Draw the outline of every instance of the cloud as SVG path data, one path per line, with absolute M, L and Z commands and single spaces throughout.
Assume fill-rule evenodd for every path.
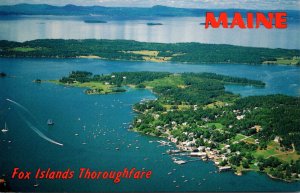
M 60 5 L 71 4 L 88 6 L 89 5 L 114 6 L 139 7 L 148 7 L 156 5 L 161 5 L 177 7 L 198 8 L 207 8 L 211 9 L 226 8 L 254 9 L 272 9 L 276 10 L 293 9 L 300 10 L 300 0 L 1 0 L 0 5 L 9 5 L 23 3 L 45 4 Z

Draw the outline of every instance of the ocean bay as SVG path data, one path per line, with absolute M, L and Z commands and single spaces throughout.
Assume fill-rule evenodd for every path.
M 5 171 L 9 172 L 14 166 L 25 167 L 34 170 L 40 167 L 58 169 L 65 169 L 70 168 L 77 170 L 81 167 L 89 167 L 95 169 L 120 169 L 127 167 L 143 168 L 154 171 L 150 181 L 133 181 L 125 180 L 116 186 L 110 181 L 92 181 L 86 182 L 75 179 L 70 181 L 39 181 L 41 191 L 123 191 L 129 191 L 134 190 L 141 191 L 232 191 L 232 186 L 236 187 L 235 191 L 295 191 L 299 189 L 299 183 L 287 183 L 270 179 L 265 175 L 251 172 L 239 177 L 230 172 L 216 173 L 217 169 L 211 162 L 194 161 L 183 165 L 174 164 L 169 155 L 163 155 L 169 147 L 159 146 L 158 138 L 141 135 L 127 130 L 135 115 L 132 110 L 132 105 L 143 99 L 154 99 L 155 97 L 152 93 L 146 90 L 131 90 L 125 93 L 108 95 L 85 95 L 83 89 L 66 87 L 49 83 L 36 84 L 31 81 L 38 78 L 45 80 L 57 79 L 75 70 L 91 71 L 95 74 L 107 74 L 117 71 L 148 71 L 191 72 L 213 72 L 226 75 L 250 78 L 267 82 L 266 88 L 262 89 L 252 88 L 230 85 L 227 89 L 236 93 L 241 93 L 243 96 L 280 93 L 299 97 L 299 68 L 291 66 L 249 65 L 235 64 L 189 65 L 174 63 L 163 63 L 104 61 L 92 59 L 6 59 L 2 58 L 0 62 L 0 69 L 7 73 L 10 77 L 0 79 L 1 93 L 1 125 L 6 121 L 10 130 L 6 135 L 1 135 L 1 156 L 1 165 L 5 165 Z M 45 141 L 32 132 L 16 112 L 32 122 L 44 132 L 58 141 L 64 143 L 64 148 L 56 146 Z M 28 108 L 35 118 L 27 115 L 20 109 L 6 102 L 6 98 L 14 100 Z M 30 183 L 17 181 L 12 181 L 11 186 L 19 190 L 25 187 L 29 190 L 33 190 L 34 181 Z M 48 118 L 54 119 L 55 123 L 54 127 L 48 129 L 46 122 Z M 144 190 L 144 186 L 152 187 L 150 190 Z M 54 185 L 59 184 L 60 189 L 56 189 Z M 117 152 L 115 148 L 120 148 Z
M 88 18 L 76 16 L 2 16 L 0 20 L 0 40 L 18 41 L 20 42 L 38 39 L 119 39 L 134 40 L 144 42 L 174 43 L 179 42 L 196 42 L 212 44 L 226 44 L 255 47 L 299 49 L 300 42 L 299 37 L 299 25 L 295 22 L 290 22 L 287 29 L 274 29 L 270 30 L 262 28 L 260 29 L 245 29 L 241 30 L 237 29 L 205 29 L 205 25 L 199 25 L 205 21 L 205 17 L 172 17 L 144 19 L 122 20 L 112 20 L 108 18 L 104 18 L 92 17 L 92 19 L 100 19 L 108 22 L 106 23 L 89 23 L 83 22 Z M 157 22 L 163 25 L 146 25 L 151 22 Z

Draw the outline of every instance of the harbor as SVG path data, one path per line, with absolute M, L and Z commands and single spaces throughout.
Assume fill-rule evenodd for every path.
M 248 172 L 242 176 L 237 176 L 230 172 L 220 172 L 211 160 L 202 161 L 201 154 L 195 154 L 192 147 L 187 151 L 176 147 L 176 143 L 160 143 L 156 141 L 165 141 L 170 142 L 170 140 L 148 136 L 127 130 L 129 125 L 124 123 L 131 123 L 136 115 L 129 104 L 139 103 L 143 98 L 154 99 L 155 97 L 151 92 L 143 90 L 137 90 L 115 95 L 85 95 L 82 88 L 70 88 L 46 83 L 41 85 L 33 84 L 32 80 L 36 79 L 36 73 L 42 71 L 38 76 L 42 79 L 57 79 L 63 74 L 68 74 L 74 65 L 88 70 L 87 62 L 100 72 L 109 71 L 111 66 L 115 69 L 125 70 L 125 64 L 134 70 L 137 65 L 124 62 L 98 61 L 90 60 L 46 59 L 42 60 L 36 59 L 19 60 L 15 59 L 1 59 L 1 66 L 7 74 L 17 77 L 0 81 L 6 81 L 3 89 L 7 91 L 0 102 L 6 115 L 0 117 L 1 129 L 5 128 L 6 121 L 7 133 L 0 132 L 1 155 L 7 155 L 0 158 L 2 163 L 6 163 L 3 169 L 4 173 L 10 174 L 14 164 L 24 168 L 29 163 L 28 169 L 34 171 L 39 167 L 46 168 L 50 166 L 54 169 L 70 167 L 75 170 L 85 165 L 92 168 L 101 166 L 105 169 L 130 167 L 143 168 L 153 171 L 153 176 L 159 175 L 159 178 L 153 177 L 150 184 L 141 181 L 131 186 L 129 182 L 125 181 L 117 185 L 99 182 L 95 183 L 91 181 L 86 182 L 86 186 L 81 186 L 82 181 L 76 180 L 66 181 L 64 185 L 66 191 L 71 191 L 76 188 L 81 191 L 117 191 L 122 190 L 132 191 L 136 190 L 143 191 L 147 185 L 151 191 L 159 190 L 164 191 L 231 191 L 231 184 L 235 184 L 235 191 L 276 191 L 297 190 L 297 184 L 283 183 L 270 179 L 264 175 L 252 172 Z M 268 72 L 269 67 L 221 65 L 228 69 L 253 76 L 257 74 L 262 75 L 261 70 L 265 71 L 276 77 L 269 83 L 271 88 L 278 76 L 292 76 L 291 71 L 295 71 L 294 67 L 279 66 Z M 17 111 L 22 111 L 5 100 L 14 96 L 13 100 L 27 107 L 36 118 L 26 114 L 24 116 L 46 135 L 64 143 L 63 147 L 54 145 L 46 141 L 33 132 L 19 116 Z M 56 192 L 55 182 L 38 180 L 39 187 L 33 187 L 37 183 L 33 180 L 25 183 L 15 182 L 10 182 L 16 190 L 26 189 L 32 192 L 37 191 L 45 191 Z M 200 71 L 199 66 L 191 66 L 179 65 L 181 70 Z M 138 70 L 146 70 L 153 67 L 153 64 L 144 63 L 138 65 Z M 20 72 L 9 70 L 8 66 L 12 66 L 16 69 L 21 69 L 25 64 L 27 68 Z M 172 157 L 187 162 L 180 165 L 173 162 Z M 47 119 L 52 119 L 56 124 L 49 128 L 47 124 Z M 172 65 L 166 63 L 162 68 L 166 70 L 172 70 Z M 48 72 L 48 68 L 55 66 L 58 70 L 54 72 Z M 284 68 L 290 74 L 278 73 L 277 68 L 282 72 Z M 220 65 L 208 67 L 220 71 Z M 208 153 L 213 151 L 200 149 Z M 23 152 L 18 150 L 21 145 Z M 62 67 L 62 62 L 68 67 Z M 167 150 L 172 150 L 169 155 Z M 250 185 L 255 183 L 255 188 Z M 68 114 L 64 111 L 68 109 Z M 166 183 L 161 183 L 162 179 Z

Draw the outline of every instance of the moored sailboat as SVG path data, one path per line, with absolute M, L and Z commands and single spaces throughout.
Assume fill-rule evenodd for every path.
M 52 126 L 50 125 L 54 125 L 54 123 L 52 119 L 48 119 L 47 121 L 47 125 Z
M 6 122 L 5 121 L 5 126 L 1 131 L 4 133 L 6 133 L 8 130 Z

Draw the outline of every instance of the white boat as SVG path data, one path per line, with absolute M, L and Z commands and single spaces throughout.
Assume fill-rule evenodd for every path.
M 39 185 L 39 183 L 38 185 L 37 180 L 35 180 L 35 184 L 33 185 L 36 189 Z
M 52 119 L 48 119 L 47 121 L 47 125 L 51 126 L 55 124 L 54 123 Z
M 6 122 L 5 121 L 5 126 L 1 131 L 4 133 L 6 133 L 8 130 Z
M 174 163 L 181 165 L 186 163 L 186 161 L 182 160 L 174 160 Z
M 160 140 L 156 141 L 159 143 L 160 143 L 161 146 L 165 146 L 170 144 L 171 143 L 166 141 Z

